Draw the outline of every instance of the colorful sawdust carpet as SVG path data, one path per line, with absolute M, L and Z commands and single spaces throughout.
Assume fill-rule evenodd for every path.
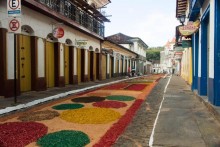
M 42 147 L 80 147 L 84 146 L 89 143 L 90 143 L 90 140 L 88 136 L 84 133 L 80 131 L 64 130 L 57 132 L 48 134 L 44 136 L 37 141 L 37 144 L 41 146 Z
M 0 146 L 3 147 L 22 147 L 27 145 L 32 142 L 34 142 L 38 139 L 46 134 L 48 130 L 48 128 L 43 124 L 35 122 L 7 122 L 9 123 L 0 124 Z
M 69 122 L 77 123 L 82 124 L 101 124 L 108 123 L 112 121 L 114 121 L 121 117 L 120 113 L 116 111 L 106 108 L 81 108 L 83 109 L 72 110 L 68 110 L 61 113 L 60 118 Z
M 126 103 L 115 101 L 105 101 L 101 102 L 97 102 L 92 105 L 96 107 L 107 108 L 120 108 L 125 107 L 128 105 Z
M 125 89 L 128 90 L 140 91 L 144 89 L 146 89 L 144 88 L 148 85 L 144 84 L 133 84 L 129 86 Z
M 135 98 L 131 96 L 119 95 L 110 95 L 112 96 L 107 96 L 107 99 L 110 100 L 124 101 L 131 101 L 135 99 Z
M 49 120 L 54 118 L 60 115 L 59 114 L 59 113 L 55 111 L 45 110 L 46 111 L 42 111 L 32 112 L 26 113 L 23 115 L 17 118 L 20 120 L 23 121 L 36 121 Z
M 90 96 L 88 97 L 80 97 L 72 99 L 72 102 L 86 103 L 96 102 L 103 101 L 106 99 L 103 97 L 94 96 Z
M 114 84 L 103 88 L 103 89 L 108 90 L 122 90 L 128 86 L 130 85 L 127 83 L 116 83 L 118 84 Z
M 58 105 L 51 107 L 56 110 L 61 110 L 74 109 L 78 109 L 84 107 L 84 105 L 80 104 L 62 104 Z

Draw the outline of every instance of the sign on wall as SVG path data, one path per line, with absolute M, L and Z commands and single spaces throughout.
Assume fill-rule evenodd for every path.
M 21 14 L 21 0 L 7 0 L 7 10 L 9 18 L 10 17 L 14 17 L 22 15 Z
M 21 19 L 20 18 L 16 18 L 10 17 L 12 18 L 8 18 L 8 32 L 15 33 L 21 33 Z
M 188 25 L 180 26 L 179 27 L 179 32 L 180 32 L 182 36 L 189 36 L 196 32 L 199 28 L 200 22 L 199 20 L 198 20 L 194 22 L 190 21 L 186 24 Z
M 87 44 L 87 40 L 76 40 L 75 38 L 75 45 L 79 48 L 85 48 Z
M 52 33 L 55 38 L 62 38 L 64 35 L 64 29 L 60 27 L 58 27 L 52 30 L 54 31 Z
M 192 47 L 192 45 L 191 40 L 182 40 L 182 46 L 183 48 L 187 48 Z

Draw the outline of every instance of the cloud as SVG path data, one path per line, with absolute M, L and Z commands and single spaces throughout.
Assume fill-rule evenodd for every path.
M 118 1 L 114 1 L 112 7 L 110 8 L 112 16 L 110 19 L 112 23 L 106 23 L 106 35 L 111 35 L 120 32 L 133 37 L 138 37 L 142 39 L 149 46 L 164 46 L 168 40 L 171 40 L 175 35 L 175 27 L 180 24 L 175 17 L 175 0 L 161 0 L 160 3 L 151 1 L 152 2 L 146 1 L 142 1 L 138 3 L 133 1 L 125 3 L 123 7 L 119 7 L 120 0 Z
M 130 29 L 130 35 L 134 36 L 135 37 L 139 37 L 146 43 L 150 46 L 163 46 L 168 41 L 166 40 L 171 40 L 175 35 L 175 26 L 178 25 L 176 19 L 171 17 L 170 18 L 170 14 L 159 13 L 158 11 L 158 13 L 154 13 L 154 15 L 150 15 L 146 16 L 142 22 L 135 22 Z

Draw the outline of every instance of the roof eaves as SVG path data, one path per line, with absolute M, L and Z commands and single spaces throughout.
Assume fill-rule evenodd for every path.
M 108 39 L 108 38 L 103 39 L 119 47 L 124 49 L 125 50 L 135 54 L 138 55 L 137 53 L 132 51 L 121 45 L 116 43 L 117 42 L 113 42 L 113 41 Z

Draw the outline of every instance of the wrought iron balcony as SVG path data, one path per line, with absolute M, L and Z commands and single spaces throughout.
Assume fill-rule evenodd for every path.
M 80 8 L 75 5 L 74 3 L 69 0 L 34 0 L 42 4 L 52 10 L 72 20 L 78 24 L 91 31 L 97 34 L 102 37 L 104 37 L 104 23 L 97 19 L 91 15 L 90 15 Z

